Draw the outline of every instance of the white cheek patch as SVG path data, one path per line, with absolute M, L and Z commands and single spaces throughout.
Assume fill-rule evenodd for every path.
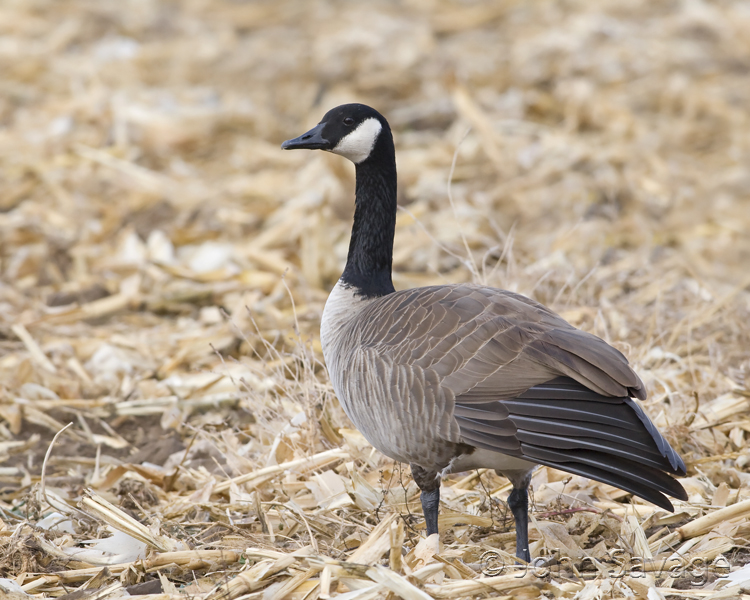
M 345 157 L 357 164 L 367 159 L 374 146 L 379 134 L 382 129 L 382 125 L 378 119 L 374 118 L 369 118 L 361 123 L 356 129 L 341 139 L 332 152 Z

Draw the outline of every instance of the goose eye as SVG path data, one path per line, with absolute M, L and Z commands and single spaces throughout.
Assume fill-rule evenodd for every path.
M 344 117 L 343 123 L 347 126 L 352 126 L 354 123 L 354 119 L 350 117 L 346 117 L 345 119 Z

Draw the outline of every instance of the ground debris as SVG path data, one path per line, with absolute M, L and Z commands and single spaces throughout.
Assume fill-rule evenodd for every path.
M 750 170 L 747 41 L 750 14 L 741 3 L 545 3 L 433 0 L 355 3 L 284 0 L 249 2 L 103 2 L 35 0 L 0 4 L 0 483 L 0 597 L 105 600 L 119 597 L 288 600 L 396 598 L 749 598 L 750 430 Z M 284 153 L 279 143 L 304 131 L 329 108 L 346 100 L 370 103 L 390 118 L 397 144 L 400 190 L 394 266 L 396 288 L 470 280 L 525 293 L 625 351 L 650 390 L 644 407 L 689 465 L 688 498 L 671 515 L 610 486 L 542 467 L 533 477 L 532 566 L 516 565 L 508 481 L 487 470 L 451 475 L 443 485 L 439 539 L 425 539 L 418 492 L 406 469 L 375 453 L 339 408 L 324 369 L 318 331 L 322 307 L 344 264 L 353 209 L 353 170 L 340 159 L 320 153 Z

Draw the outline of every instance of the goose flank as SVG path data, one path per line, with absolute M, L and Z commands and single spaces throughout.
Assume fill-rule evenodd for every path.
M 321 344 L 333 387 L 347 415 L 373 446 L 392 459 L 408 463 L 419 487 L 428 536 L 437 532 L 441 476 L 451 472 L 491 467 L 509 479 L 514 486 L 507 500 L 516 522 L 516 556 L 528 563 L 528 487 L 533 468 L 541 464 L 610 484 L 673 512 L 668 495 L 686 501 L 686 491 L 673 476 L 686 474 L 685 465 L 634 399 L 646 399 L 645 386 L 620 352 L 592 334 L 576 329 L 546 307 L 522 295 L 485 286 L 469 284 L 442 285 L 396 291 L 392 283 L 392 257 L 396 217 L 397 178 L 394 143 L 388 121 L 375 110 L 361 104 L 347 104 L 331 109 L 311 131 L 281 144 L 283 149 L 319 149 L 342 155 L 356 164 L 355 214 L 346 265 L 325 306 L 321 324 Z

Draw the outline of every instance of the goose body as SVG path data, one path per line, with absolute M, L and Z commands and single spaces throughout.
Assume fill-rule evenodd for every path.
M 420 487 L 428 534 L 437 533 L 440 477 L 448 472 L 490 467 L 509 478 L 514 486 L 508 501 L 516 520 L 517 556 L 528 562 L 527 488 L 532 470 L 540 463 L 614 485 L 670 511 L 674 509 L 665 494 L 686 500 L 686 492 L 672 475 L 686 474 L 685 465 L 633 399 L 646 399 L 645 387 L 622 353 L 595 336 L 577 329 L 541 304 L 517 293 L 473 284 L 442 285 L 395 291 L 390 278 L 396 213 L 396 175 L 394 146 L 387 122 L 375 109 L 352 103 L 332 109 L 313 130 L 282 145 L 285 149 L 303 148 L 328 150 L 349 158 L 356 166 L 356 208 L 347 264 L 324 309 L 321 325 L 321 343 L 333 387 L 347 415 L 373 446 L 392 459 L 410 464 L 415 480 Z

